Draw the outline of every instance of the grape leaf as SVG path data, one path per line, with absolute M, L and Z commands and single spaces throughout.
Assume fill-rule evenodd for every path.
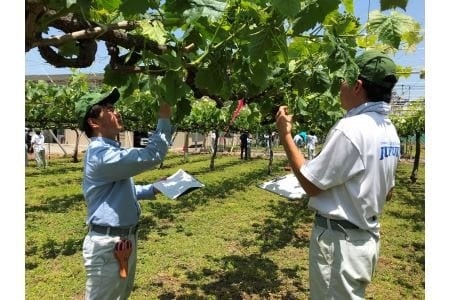
M 272 4 L 283 16 L 294 17 L 300 10 L 300 1 L 296 0 L 271 0 Z
M 153 21 L 143 21 L 139 23 L 139 24 L 142 29 L 142 34 L 150 39 L 155 41 L 159 44 L 165 44 L 167 39 L 166 36 L 167 36 L 167 32 L 165 30 L 163 25 L 161 21 L 155 20 L 151 20 Z

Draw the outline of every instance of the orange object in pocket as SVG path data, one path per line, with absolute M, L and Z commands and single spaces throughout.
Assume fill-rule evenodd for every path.
M 126 239 L 122 239 L 115 244 L 114 255 L 118 261 L 119 263 L 119 274 L 121 278 L 125 278 L 127 277 L 128 269 L 128 260 L 131 254 L 132 248 L 132 243 L 130 240 Z

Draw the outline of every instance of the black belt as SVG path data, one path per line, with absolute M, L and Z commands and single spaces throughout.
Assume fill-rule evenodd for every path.
M 135 225 L 130 227 L 112 227 L 93 224 L 89 224 L 89 230 L 92 231 L 103 234 L 114 236 L 124 236 L 126 235 L 135 234 L 138 228 L 138 224 Z
M 341 231 L 343 229 L 341 228 L 348 229 L 360 229 L 359 227 L 352 223 L 346 220 L 342 220 L 330 219 L 330 224 L 332 229 Z M 328 228 L 327 222 L 327 218 L 324 217 L 319 214 L 316 214 L 315 220 L 315 224 L 322 227 L 327 228 Z

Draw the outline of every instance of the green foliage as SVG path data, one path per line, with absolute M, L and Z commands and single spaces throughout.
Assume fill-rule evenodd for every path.
M 175 105 L 178 101 L 186 96 L 189 90 L 189 88 L 184 81 L 180 77 L 180 73 L 173 71 L 168 71 L 161 81 L 159 86 L 160 90 L 160 98 L 161 100 L 170 104 Z
M 369 16 L 369 21 L 367 25 L 367 29 L 368 33 L 377 35 L 380 42 L 385 44 L 395 49 L 399 49 L 400 44 L 405 37 L 409 37 L 404 41 L 408 43 L 412 42 L 414 44 L 419 42 L 421 38 L 417 30 L 417 22 L 412 19 L 412 18 L 397 11 L 392 11 L 390 15 L 385 15 L 378 11 L 372 11 Z
M 380 0 L 380 4 L 381 8 L 382 11 L 390 9 L 393 9 L 397 7 L 401 8 L 404 10 L 406 10 L 406 8 L 408 0 Z
M 193 1 L 189 1 L 190 7 L 182 12 L 183 16 L 188 16 L 188 20 L 191 19 L 195 19 L 206 16 L 212 21 L 215 22 L 221 18 L 224 11 L 226 7 L 226 1 L 214 0 L 195 0 Z
M 89 87 L 86 75 L 81 73 L 75 73 L 66 86 L 59 86 L 42 81 L 35 82 L 31 81 L 26 81 L 25 86 L 25 124 L 30 127 L 35 128 L 45 128 L 49 129 L 62 128 L 74 128 L 78 125 L 75 115 L 75 102 L 83 95 L 88 92 Z
M 276 10 L 278 10 L 281 14 L 289 17 L 293 17 L 300 11 L 301 7 L 301 5 L 299 1 L 293 0 L 271 0 L 272 4 Z
M 167 32 L 165 31 L 163 23 L 157 20 L 153 20 L 149 21 L 142 21 L 140 22 L 140 26 L 142 30 L 141 34 L 148 38 L 155 41 L 159 44 L 165 44 L 167 40 Z
M 112 70 L 110 66 L 106 66 L 103 81 L 106 84 L 112 86 L 127 86 L 130 82 L 130 80 L 136 80 L 136 75 L 132 75 L 126 74 L 119 72 L 116 70 Z
M 124 124 L 125 130 L 146 132 L 155 129 L 157 121 L 159 108 L 159 104 L 150 91 L 140 92 L 136 89 L 132 94 L 117 102 L 116 106 L 122 117 Z
M 293 28 L 294 34 L 301 34 L 306 31 L 314 28 L 317 23 L 322 23 L 328 14 L 338 9 L 340 1 L 338 0 L 326 0 L 328 1 L 320 0 L 305 1 L 305 5 L 300 11 L 297 18 L 293 23 Z
M 407 137 L 416 134 L 416 132 L 425 133 L 425 103 L 424 99 L 417 99 L 419 100 L 411 101 L 405 105 L 398 111 L 391 115 L 391 118 L 397 129 L 399 135 L 403 137 Z
M 294 121 L 295 133 L 301 130 L 308 131 L 314 131 L 317 136 L 325 137 L 326 133 L 330 130 L 333 125 L 338 120 L 344 115 L 344 112 L 340 106 L 340 101 L 335 97 L 328 93 L 322 94 L 317 93 L 315 94 L 310 94 L 301 101 L 295 101 L 293 106 L 290 107 L 290 111 L 295 115 Z
M 83 96 L 92 92 L 104 92 L 110 88 L 105 85 L 98 87 L 91 87 L 86 74 L 78 73 L 74 73 L 66 85 L 62 86 L 48 83 L 44 81 L 25 81 L 25 123 L 28 127 L 35 128 L 57 129 L 62 128 L 77 128 L 78 124 L 75 114 L 75 103 Z M 136 88 L 129 91 L 121 89 L 121 100 L 115 104 L 121 114 L 124 121 L 125 129 L 133 131 L 149 131 L 156 122 L 158 117 L 159 103 L 151 89 L 143 92 Z M 173 88 L 170 92 L 174 92 Z
M 233 126 L 236 130 L 241 131 L 247 130 L 250 132 L 259 132 L 261 128 L 261 114 L 259 110 L 259 106 L 255 103 L 253 103 L 243 107 L 234 122 Z
M 210 65 L 199 69 L 196 76 L 195 81 L 196 85 L 200 88 L 203 89 L 209 93 L 215 94 L 219 94 L 222 89 L 223 83 L 223 79 L 225 74 L 223 69 L 220 69 L 218 65 L 211 63 Z
M 187 117 L 185 117 L 178 128 L 180 130 L 192 131 L 197 132 L 205 133 L 217 129 L 221 129 L 223 130 L 226 125 L 226 118 L 221 118 L 225 111 L 216 107 L 216 103 L 211 99 L 207 97 L 203 97 L 202 99 L 194 101 L 192 105 L 192 109 Z
M 258 112 L 258 117 L 264 125 L 273 124 L 277 106 L 289 105 L 305 127 L 320 123 L 323 131 L 342 112 L 336 101 L 341 79 L 354 83 L 358 74 L 354 58 L 360 48 L 376 48 L 393 54 L 401 47 L 413 51 L 415 45 L 423 39 L 418 22 L 397 10 L 406 8 L 406 0 L 381 1 L 382 11 L 371 11 L 367 24 L 361 24 L 354 14 L 354 0 L 310 0 L 306 1 L 286 0 L 257 1 L 243 0 L 197 0 L 163 1 L 97 0 L 92 1 L 51 1 L 52 8 L 61 16 L 71 12 L 81 19 L 104 28 L 123 20 L 134 21 L 137 25 L 125 33 L 133 38 L 119 47 L 124 69 L 117 65 L 105 66 L 104 84 L 118 87 L 131 106 L 122 108 L 130 118 L 128 128 L 143 128 L 148 126 L 137 120 L 141 112 L 145 112 L 141 117 L 147 121 L 153 118 L 150 112 L 157 110 L 157 102 L 164 101 L 170 103 L 174 108 L 175 115 L 173 119 L 179 126 L 192 111 L 192 105 L 204 96 L 214 100 L 221 109 L 226 102 L 244 98 L 247 104 L 256 105 L 252 112 Z M 59 53 L 69 57 L 80 51 L 79 46 L 72 41 L 59 46 Z M 399 68 L 400 75 L 407 76 L 411 69 L 406 66 Z M 50 23 L 50 19 L 43 18 L 36 21 L 44 28 Z M 42 107 L 30 109 L 43 114 Z M 308 103 L 320 99 L 315 105 Z M 104 35 L 95 38 L 100 41 Z M 133 41 L 140 41 L 138 47 Z M 139 69 L 141 73 L 129 70 Z
M 149 8 L 153 9 L 157 9 L 159 6 L 159 0 L 142 0 L 138 1 L 132 0 L 122 0 L 119 8 L 120 10 L 123 14 L 125 18 L 129 17 L 133 17 L 133 16 L 142 14 L 148 10 Z

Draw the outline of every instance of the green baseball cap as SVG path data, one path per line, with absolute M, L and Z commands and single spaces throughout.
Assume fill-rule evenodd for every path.
M 372 50 L 367 50 L 355 59 L 355 61 L 359 68 L 360 76 L 369 81 L 377 85 L 384 87 L 392 87 L 392 82 L 386 82 L 385 79 L 387 76 L 391 75 L 395 76 L 396 66 L 393 60 L 388 56 L 378 51 Z
M 119 100 L 120 94 L 117 88 L 115 86 L 111 91 L 103 94 L 95 92 L 93 93 L 89 93 L 81 97 L 75 105 L 75 113 L 77 117 L 78 123 L 78 128 L 85 132 L 85 126 L 86 116 L 89 112 L 93 106 L 98 104 L 100 105 L 113 104 Z

